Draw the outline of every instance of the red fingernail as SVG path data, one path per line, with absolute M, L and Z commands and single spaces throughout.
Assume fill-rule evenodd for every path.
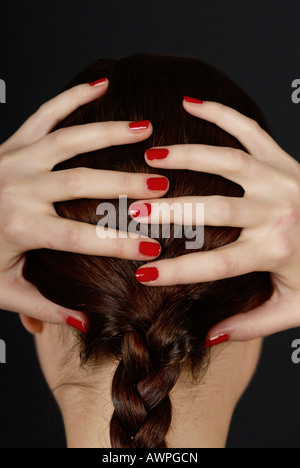
M 149 120 L 142 120 L 144 121 L 139 121 L 133 122 L 129 124 L 129 128 L 132 130 L 144 130 L 148 129 L 150 122 Z
M 147 181 L 147 186 L 149 190 L 154 191 L 165 191 L 168 187 L 169 182 L 167 181 L 169 180 L 164 177 L 158 177 L 154 178 L 149 178 Z
M 150 268 L 140 268 L 136 273 L 136 278 L 139 282 L 144 283 L 148 282 L 155 281 L 158 277 L 159 276 L 157 268 L 153 267 L 148 267 Z
M 207 340 L 205 345 L 206 349 L 211 348 L 222 343 L 229 341 L 229 336 L 226 334 L 222 334 L 218 336 Z
M 146 217 L 150 216 L 151 212 L 151 204 L 147 203 L 135 203 L 130 206 L 130 214 L 133 218 L 140 217 Z
M 98 85 L 103 84 L 107 79 L 106 77 L 95 81 L 91 83 L 90 82 L 90 86 L 95 87 Z
M 189 103 L 199 104 L 203 104 L 205 102 L 202 100 L 200 100 L 192 97 L 184 96 L 184 100 Z
M 156 160 L 160 160 L 165 159 L 169 154 L 169 150 L 167 149 L 156 148 L 152 149 L 148 149 L 146 152 L 147 159 L 151 160 L 149 161 Z
M 79 320 L 78 320 L 73 317 L 67 317 L 66 322 L 68 325 L 86 334 L 88 331 L 88 330 L 85 324 Z
M 153 242 L 141 241 L 139 247 L 139 252 L 144 255 L 147 256 L 152 257 L 156 257 L 160 255 L 161 251 L 161 245 Z

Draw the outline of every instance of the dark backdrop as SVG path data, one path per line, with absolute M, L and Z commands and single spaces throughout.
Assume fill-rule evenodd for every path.
M 7 104 L 0 104 L 0 141 L 6 139 L 42 103 L 60 92 L 61 88 L 81 69 L 101 56 L 118 58 L 138 52 L 174 54 L 195 56 L 223 70 L 250 94 L 263 109 L 279 144 L 299 161 L 299 125 L 300 105 L 291 103 L 292 81 L 300 78 L 300 31 L 299 24 L 300 0 L 242 0 L 178 1 L 174 0 L 122 1 L 27 1 L 0 4 L 1 54 L 0 59 L 0 78 L 7 82 Z M 300 336 L 300 328 L 276 335 L 266 340 L 259 369 L 250 387 L 237 408 L 229 436 L 228 447 L 276 448 L 300 448 L 300 437 L 298 427 L 300 412 L 299 394 L 300 390 L 300 367 L 291 362 L 291 342 Z M 65 447 L 65 442 L 60 417 L 42 377 L 34 350 L 32 339 L 23 329 L 16 314 L 0 312 L 0 338 L 7 342 L 7 364 L 0 364 L 0 446 L 5 448 L 24 447 Z

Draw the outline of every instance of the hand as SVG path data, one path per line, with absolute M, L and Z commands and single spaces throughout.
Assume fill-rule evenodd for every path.
M 112 238 L 99 239 L 96 234 L 96 226 L 64 219 L 57 215 L 53 203 L 67 200 L 85 198 L 118 198 L 121 193 L 133 198 L 162 196 L 166 191 L 151 192 L 147 186 L 148 174 L 128 174 L 120 172 L 95 170 L 83 168 L 51 172 L 55 165 L 80 153 L 88 152 L 114 145 L 134 143 L 148 138 L 152 132 L 151 123 L 143 130 L 129 128 L 129 122 L 103 122 L 65 128 L 50 133 L 56 125 L 78 107 L 102 96 L 108 88 L 108 80 L 93 85 L 85 84 L 74 87 L 43 105 L 12 137 L 0 146 L 0 308 L 21 313 L 33 318 L 54 323 L 62 323 L 77 324 L 80 329 L 86 327 L 85 316 L 80 312 L 67 310 L 45 299 L 34 286 L 24 280 L 22 273 L 25 252 L 34 249 L 46 248 L 83 254 L 105 256 L 142 260 L 154 258 L 158 255 L 143 255 L 141 245 L 141 237 L 135 238 Z M 156 241 L 143 238 L 142 248 L 148 242 L 160 247 Z
M 244 188 L 245 194 L 243 198 L 215 196 L 171 199 L 163 199 L 163 203 L 185 202 L 205 203 L 204 224 L 212 226 L 226 226 L 243 228 L 238 239 L 233 243 L 211 251 L 193 253 L 173 259 L 163 260 L 148 264 L 137 272 L 137 279 L 149 286 L 170 285 L 212 281 L 241 275 L 256 271 L 269 271 L 274 285 L 274 292 L 271 298 L 261 306 L 245 314 L 238 314 L 218 324 L 210 331 L 209 338 L 214 342 L 216 338 L 226 335 L 233 341 L 244 341 L 265 336 L 291 328 L 300 326 L 300 164 L 278 146 L 274 140 L 254 121 L 234 110 L 214 102 L 190 103 L 184 100 L 183 105 L 186 111 L 195 116 L 213 123 L 237 138 L 250 154 L 237 149 L 197 145 L 177 145 L 163 147 L 169 150 L 168 156 L 163 159 L 149 159 L 145 156 L 146 162 L 154 168 L 185 169 L 217 174 L 235 182 Z M 158 223 L 154 208 L 150 216 L 150 223 Z M 135 218 L 142 222 L 147 218 Z M 130 211 L 136 211 L 133 204 Z M 176 219 L 177 224 L 183 220 Z

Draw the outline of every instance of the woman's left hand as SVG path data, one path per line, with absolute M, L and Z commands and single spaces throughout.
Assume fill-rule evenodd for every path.
M 246 274 L 255 271 L 269 271 L 274 285 L 274 292 L 271 298 L 262 305 L 245 314 L 239 314 L 225 320 L 214 327 L 209 334 L 212 343 L 218 342 L 218 337 L 226 335 L 233 341 L 245 341 L 265 336 L 288 329 L 300 326 L 300 164 L 277 145 L 270 135 L 251 119 L 242 115 L 237 111 L 215 102 L 188 102 L 185 98 L 183 105 L 186 111 L 199 118 L 212 122 L 238 139 L 248 152 L 231 148 L 187 144 L 160 147 L 156 150 L 169 150 L 156 155 L 154 150 L 147 150 L 145 159 L 150 166 L 158 168 L 192 170 L 220 175 L 242 186 L 245 192 L 242 198 L 215 196 L 169 199 L 160 200 L 162 204 L 182 203 L 205 203 L 204 225 L 236 227 L 242 228 L 241 234 L 235 242 L 214 250 L 188 254 L 180 257 L 152 262 L 137 270 L 137 279 L 148 286 L 183 284 L 213 281 Z M 137 221 L 149 220 L 135 215 L 140 211 L 143 200 L 131 205 L 131 211 Z M 157 223 L 157 198 L 150 218 L 150 223 Z M 144 203 L 151 204 L 151 200 L 144 200 Z M 172 220 L 178 224 L 183 220 Z

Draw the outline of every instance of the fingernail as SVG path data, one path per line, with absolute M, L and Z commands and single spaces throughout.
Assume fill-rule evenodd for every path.
M 79 320 L 69 316 L 69 317 L 66 318 L 66 323 L 70 326 L 86 334 L 88 331 L 87 327 L 84 323 Z
M 146 217 L 150 216 L 151 212 L 151 204 L 147 203 L 135 203 L 131 205 L 129 209 L 130 214 L 133 218 L 140 217 Z
M 139 246 L 139 252 L 143 255 L 151 257 L 158 257 L 161 253 L 161 245 L 157 243 L 152 242 L 142 241 Z
M 150 178 L 147 180 L 147 184 L 148 190 L 155 191 L 163 191 L 167 190 L 169 182 L 167 181 L 169 180 L 164 177 L 158 177 L 154 178 Z
M 222 343 L 229 341 L 229 336 L 226 334 L 222 334 L 207 340 L 205 345 L 206 349 L 211 348 Z
M 192 97 L 184 96 L 184 100 L 189 103 L 199 104 L 203 104 L 205 102 L 202 100 L 200 100 Z
M 106 77 L 95 81 L 91 83 L 90 82 L 90 86 L 95 87 L 102 84 L 106 82 L 107 78 Z
M 132 122 L 129 124 L 129 128 L 132 130 L 136 131 L 140 131 L 145 130 L 149 128 L 150 121 L 148 120 L 145 120 L 141 121 Z
M 161 160 L 166 158 L 169 154 L 169 150 L 168 149 L 156 148 L 152 148 L 154 149 L 150 149 L 146 150 L 146 155 L 148 160 L 149 159 L 150 161 L 155 160 Z
M 136 278 L 139 282 L 144 283 L 154 281 L 158 278 L 159 274 L 157 268 L 153 267 L 148 267 L 150 268 L 140 268 L 136 273 Z

